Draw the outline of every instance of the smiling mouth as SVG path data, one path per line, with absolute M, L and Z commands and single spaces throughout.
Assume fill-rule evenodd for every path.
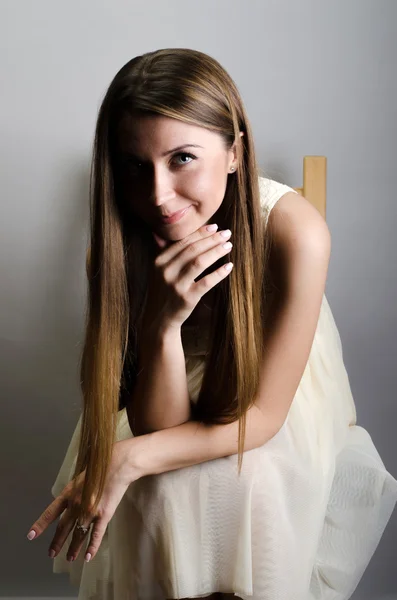
M 180 220 L 186 213 L 191 207 L 191 205 L 166 217 L 161 217 L 160 216 L 159 221 L 164 224 L 171 224 Z

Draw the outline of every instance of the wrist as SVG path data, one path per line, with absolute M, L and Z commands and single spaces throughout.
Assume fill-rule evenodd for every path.
M 165 350 L 173 349 L 177 343 L 181 343 L 182 337 L 181 328 L 168 326 L 162 323 L 155 321 L 143 329 L 142 341 L 140 346 L 140 350 L 142 354 L 142 360 L 144 361 L 152 356 L 155 348 L 159 352 L 161 348 Z
M 155 320 L 150 321 L 152 322 L 147 322 L 143 329 L 145 336 L 160 338 L 177 337 L 181 335 L 181 326 L 175 325 L 171 325 L 163 321 Z
M 150 448 L 153 434 L 150 433 L 139 436 L 130 438 L 126 440 L 127 446 L 127 458 L 126 462 L 128 471 L 128 478 L 130 483 L 132 483 L 138 479 L 153 473 L 153 469 L 151 463 L 151 457 Z

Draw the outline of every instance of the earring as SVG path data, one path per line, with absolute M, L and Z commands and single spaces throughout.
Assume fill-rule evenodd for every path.
M 233 166 L 229 169 L 233 172 L 235 169 L 235 167 Z

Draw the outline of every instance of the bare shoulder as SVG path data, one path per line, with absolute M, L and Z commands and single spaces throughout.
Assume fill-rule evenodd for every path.
M 270 213 L 268 223 L 268 233 L 272 240 L 268 266 L 277 288 L 280 292 L 291 288 L 291 282 L 294 278 L 298 283 L 304 281 L 305 273 L 318 273 L 318 279 L 322 281 L 328 268 L 331 250 L 331 237 L 329 229 L 325 220 L 316 208 L 303 196 L 294 192 L 287 192 L 277 202 Z
M 270 213 L 268 223 L 268 229 L 273 241 L 273 247 L 275 252 L 282 250 L 294 250 L 308 248 L 311 250 L 316 249 L 327 248 L 330 244 L 330 232 L 326 221 L 317 209 L 303 196 L 294 192 L 286 192 L 277 202 Z

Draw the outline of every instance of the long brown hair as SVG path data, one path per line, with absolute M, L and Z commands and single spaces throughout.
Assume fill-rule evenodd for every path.
M 115 440 L 120 398 L 132 390 L 136 376 L 139 331 L 145 306 L 149 267 L 154 255 L 153 240 L 147 225 L 132 215 L 128 215 L 118 193 L 117 128 L 122 115 L 135 113 L 161 115 L 218 132 L 228 149 L 237 140 L 237 171 L 228 177 L 225 197 L 213 221 L 221 228 L 230 228 L 234 239 L 232 254 L 218 261 L 215 268 L 230 259 L 234 264 L 233 272 L 214 288 L 215 302 L 211 326 L 212 333 L 201 387 L 194 414 L 196 420 L 209 424 L 239 422 L 238 453 L 238 469 L 240 474 L 243 456 L 247 409 L 253 404 L 259 387 L 260 362 L 263 355 L 268 283 L 267 266 L 270 241 L 264 230 L 264 221 L 260 205 L 258 174 L 252 132 L 238 89 L 229 75 L 216 60 L 201 52 L 189 49 L 171 48 L 147 53 L 132 59 L 120 69 L 109 86 L 99 110 L 94 141 L 90 185 L 90 258 L 87 268 L 89 286 L 85 336 L 81 362 L 81 386 L 83 397 L 81 433 L 74 477 L 86 470 L 80 510 L 82 516 L 96 511 L 103 489 Z

